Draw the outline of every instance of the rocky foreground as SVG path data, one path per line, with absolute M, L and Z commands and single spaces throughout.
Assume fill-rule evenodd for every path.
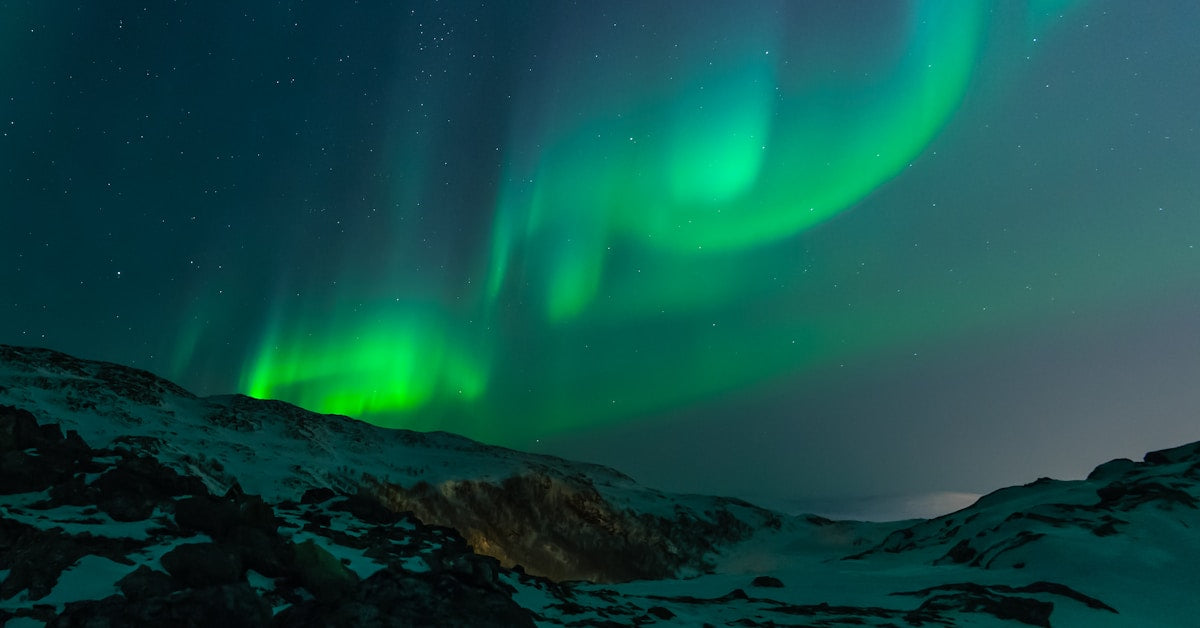
M 309 489 L 298 500 L 270 504 L 235 487 L 220 496 L 212 495 L 199 478 L 181 474 L 148 457 L 123 449 L 92 449 L 73 431 L 63 434 L 56 424 L 38 425 L 30 412 L 0 405 L 0 494 L 7 496 L 0 520 L 0 599 L 28 601 L 26 607 L 0 611 L 0 622 L 15 617 L 35 619 L 53 626 L 147 625 L 201 626 L 330 625 L 413 625 L 436 619 L 449 625 L 508 626 L 533 625 L 533 614 L 512 602 L 513 588 L 499 581 L 499 561 L 475 554 L 456 530 L 422 523 L 410 514 L 386 510 L 378 501 L 356 495 L 338 495 L 328 489 Z M 112 595 L 67 603 L 60 611 L 52 601 L 72 596 L 71 585 L 112 589 Z M 346 566 L 355 560 L 371 562 L 366 578 Z M 129 572 L 111 583 L 84 582 L 113 572 Z M 324 548 L 332 545 L 352 556 L 337 557 Z

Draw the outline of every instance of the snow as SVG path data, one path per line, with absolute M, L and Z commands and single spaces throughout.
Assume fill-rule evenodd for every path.
M 547 593 L 545 589 L 532 585 L 523 583 L 515 574 L 508 573 L 501 576 L 501 581 L 515 588 L 516 592 L 513 597 L 514 601 L 519 605 L 528 609 L 545 609 L 559 601 Z
M 121 564 L 104 557 L 92 555 L 85 555 L 61 573 L 56 584 L 49 594 L 37 600 L 29 600 L 29 590 L 24 590 L 8 600 L 0 601 L 0 610 L 14 611 L 28 607 L 34 604 L 54 606 L 59 613 L 67 603 L 84 600 L 99 599 L 118 593 L 116 582 L 135 569 L 135 566 Z M 9 571 L 2 571 L 0 581 L 7 577 Z M 11 620 L 4 626 L 21 625 Z
M 128 575 L 134 568 L 129 565 L 120 564 L 107 558 L 87 554 L 60 575 L 57 583 L 49 595 L 36 602 L 46 604 L 52 604 L 61 609 L 66 603 L 84 600 L 101 599 L 119 593 L 116 582 Z
M 276 588 L 274 580 L 263 575 L 252 569 L 246 570 L 246 578 L 248 583 L 252 587 L 259 591 L 272 591 Z

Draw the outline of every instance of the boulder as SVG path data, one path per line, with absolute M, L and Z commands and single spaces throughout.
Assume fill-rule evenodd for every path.
M 294 557 L 293 562 L 296 576 L 299 582 L 303 586 L 319 600 L 326 601 L 343 599 L 353 592 L 358 582 L 357 576 L 346 567 L 334 556 L 310 539 L 294 546 Z
M 244 566 L 265 576 L 273 578 L 284 576 L 289 568 L 292 555 L 290 544 L 277 534 L 267 532 L 261 529 L 247 526 L 237 526 L 222 540 L 225 545 L 238 554 Z
M 318 504 L 338 496 L 331 488 L 324 487 L 305 489 L 300 501 L 301 504 Z
M 116 583 L 118 587 L 128 600 L 141 600 L 166 595 L 178 588 L 177 582 L 164 572 L 151 569 L 147 566 L 142 565 Z
M 186 530 L 205 533 L 215 538 L 223 538 L 239 521 L 237 508 L 230 501 L 207 495 L 195 495 L 177 501 L 175 505 L 175 520 L 180 527 Z
M 751 581 L 751 586 L 755 587 L 770 588 L 783 588 L 784 586 L 783 582 L 778 578 L 771 576 L 758 576 Z
M 41 440 L 41 433 L 36 418 L 28 410 L 0 404 L 0 453 L 17 450 L 23 450 L 40 445 Z
M 161 563 L 164 569 L 183 585 L 194 588 L 231 584 L 241 580 L 244 570 L 240 557 L 227 547 L 214 543 L 193 543 L 180 545 L 162 556 Z
M 274 534 L 280 524 L 272 507 L 264 502 L 261 497 L 238 493 L 219 498 L 204 494 L 196 495 L 179 500 L 175 505 L 175 519 L 177 524 L 184 529 L 206 533 L 216 539 L 224 539 L 237 527 L 247 527 L 259 529 L 269 534 Z

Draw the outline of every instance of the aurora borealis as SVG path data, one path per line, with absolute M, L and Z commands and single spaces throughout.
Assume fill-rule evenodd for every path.
M 780 252 L 763 250 L 847 209 L 917 156 L 961 99 L 982 27 L 982 9 L 974 5 L 916 5 L 860 37 L 886 39 L 895 58 L 861 59 L 851 66 L 798 67 L 805 57 L 782 40 L 827 49 L 841 33 L 779 33 L 782 6 L 717 7 L 682 29 L 672 16 L 645 16 L 641 10 L 613 7 L 618 50 L 603 31 L 555 49 L 555 63 L 535 85 L 517 91 L 515 112 L 523 124 L 499 147 L 500 171 L 485 258 L 457 282 L 473 282 L 456 300 L 470 303 L 460 313 L 405 289 L 399 301 L 375 294 L 377 284 L 351 286 L 356 312 L 332 328 L 304 312 L 285 312 L 272 322 L 242 381 L 255 396 L 292 398 L 303 405 L 400 426 L 438 427 L 448 419 L 453 428 L 501 440 L 527 428 L 536 433 L 635 415 L 753 381 L 797 362 L 795 355 L 728 368 L 738 345 L 749 356 L 777 354 L 781 337 L 804 341 L 799 353 L 820 351 L 821 339 L 801 337 L 811 320 L 746 321 L 726 330 L 672 330 L 701 316 L 726 320 L 747 292 L 775 291 L 756 284 L 777 265 Z M 526 427 L 510 423 L 512 408 L 533 413 Z M 573 15 L 560 29 L 565 34 L 587 32 Z M 539 354 L 512 357 L 532 339 Z M 879 77 L 857 71 L 883 66 Z
M 908 2 L 512 2 L 417 2 L 324 7 L 299 1 L 256 4 L 236 11 L 203 5 L 0 4 L 4 134 L 0 141 L 8 306 L 0 317 L 0 342 L 38 345 L 148 368 L 205 395 L 237 391 L 396 427 L 449 430 L 491 443 L 598 460 L 660 484 L 696 490 L 783 495 L 981 489 L 1016 480 L 1029 461 L 1052 459 L 1062 474 L 1080 473 L 1072 464 L 1193 439 L 1200 358 L 1188 352 L 1200 332 L 1200 139 L 1198 9 L 1183 1 L 1140 8 L 1096 0 L 1037 0 L 1009 3 L 915 0 Z

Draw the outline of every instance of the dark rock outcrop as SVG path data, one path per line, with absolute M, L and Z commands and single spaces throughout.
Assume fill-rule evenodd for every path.
M 246 583 L 239 583 L 203 588 L 188 589 L 170 596 L 157 596 L 138 599 L 129 599 L 118 594 L 100 600 L 79 602 L 67 604 L 65 610 L 46 625 L 55 628 L 93 628 L 97 626 L 177 626 L 183 628 L 258 628 L 272 625 L 271 607 Z
M 128 600 L 142 600 L 167 595 L 180 588 L 177 582 L 164 572 L 155 570 L 143 565 L 117 582 L 117 586 Z
M 421 520 L 458 529 L 477 552 L 496 557 L 506 568 L 520 564 L 527 572 L 557 580 L 584 580 L 610 582 L 671 577 L 684 567 L 704 571 L 712 568 L 705 558 L 718 547 L 748 537 L 755 529 L 729 511 L 735 508 L 755 512 L 768 525 L 779 525 L 777 516 L 735 499 L 718 500 L 720 506 L 701 515 L 676 508 L 674 519 L 618 509 L 602 497 L 587 477 L 562 478 L 535 471 L 496 482 L 463 481 L 436 487 L 424 482 L 407 488 L 379 481 L 372 488 L 392 511 L 412 511 Z
M 972 583 L 958 583 L 941 585 L 916 591 L 893 593 L 897 596 L 910 596 L 927 598 L 914 613 L 927 615 L 949 612 L 961 612 L 987 614 L 1002 620 L 1015 621 L 1029 625 L 1049 627 L 1054 603 L 1032 597 L 1038 594 L 1061 597 L 1083 603 L 1090 608 L 1117 614 L 1116 610 L 1100 601 L 1061 584 L 1040 581 L 1020 587 L 1006 585 L 983 585 Z
M 280 612 L 276 617 L 277 624 L 291 626 L 407 626 L 435 624 L 440 626 L 483 627 L 517 627 L 534 625 L 532 614 L 512 601 L 509 595 L 497 591 L 491 582 L 457 573 L 403 574 L 387 568 L 367 578 L 351 597 L 336 605 L 325 604 L 318 600 L 299 603 Z

